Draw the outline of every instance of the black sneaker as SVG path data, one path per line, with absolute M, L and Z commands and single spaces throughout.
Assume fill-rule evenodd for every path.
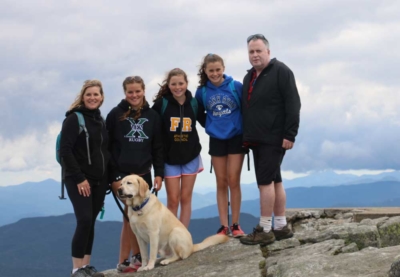
M 276 230 L 272 229 L 273 232 L 277 241 L 293 237 L 294 234 L 293 233 L 289 228 L 288 225 L 286 225 L 280 230 Z
M 273 232 L 272 231 L 272 230 L 267 233 L 266 233 L 260 225 L 258 225 L 253 229 L 253 233 L 249 234 L 246 236 L 240 238 L 240 242 L 243 244 L 249 245 L 253 245 L 260 244 L 265 245 L 273 243 L 275 241 L 275 237 Z
M 79 268 L 76 272 L 71 274 L 70 277 L 90 277 L 92 276 L 88 274 L 84 268 Z
M 96 277 L 104 277 L 106 276 L 102 273 L 97 271 L 97 270 L 94 266 L 88 265 L 86 265 L 88 266 L 84 267 L 84 269 L 89 276 Z

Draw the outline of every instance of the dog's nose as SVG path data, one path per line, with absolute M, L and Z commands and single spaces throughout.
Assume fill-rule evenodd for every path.
M 118 194 L 119 195 L 121 195 L 119 196 L 123 195 L 123 190 L 124 189 L 120 188 L 117 190 Z

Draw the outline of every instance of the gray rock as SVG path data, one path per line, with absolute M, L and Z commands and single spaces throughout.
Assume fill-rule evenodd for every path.
M 339 251 L 342 253 L 351 253 L 359 251 L 357 244 L 353 242 L 348 245 L 344 247 Z
M 298 248 L 281 251 L 271 258 L 267 258 L 267 275 L 269 277 L 334 277 L 386 277 L 393 258 L 400 252 L 400 246 L 379 249 L 375 248 L 368 248 L 364 251 L 333 256 L 332 252 L 325 251 L 320 251 L 314 252 L 315 248 L 310 248 L 306 251 L 295 253 Z M 326 241 L 313 245 L 324 244 L 324 247 L 331 247 L 335 249 L 333 245 L 326 244 Z M 268 261 L 274 258 L 274 263 Z M 305 246 L 300 246 L 300 248 Z
M 379 232 L 381 240 L 381 243 L 382 247 L 386 247 L 390 246 L 399 245 L 400 243 L 400 216 L 394 216 L 396 217 L 392 217 L 379 226 Z
M 283 240 L 274 242 L 274 243 L 267 246 L 266 247 L 267 251 L 276 251 L 295 247 L 300 246 L 300 241 L 295 238 L 290 238 Z
M 385 223 L 389 218 L 390 217 L 382 217 L 380 218 L 373 219 L 367 218 L 362 220 L 359 224 L 362 225 L 373 225 L 378 227 Z

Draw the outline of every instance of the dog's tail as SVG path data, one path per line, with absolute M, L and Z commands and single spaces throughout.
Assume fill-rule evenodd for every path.
M 208 237 L 201 242 L 201 243 L 193 245 L 193 252 L 196 252 L 204 249 L 211 246 L 227 242 L 229 240 L 229 236 L 217 234 L 209 237 Z

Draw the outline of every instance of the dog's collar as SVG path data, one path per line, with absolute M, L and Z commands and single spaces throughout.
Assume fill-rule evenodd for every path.
M 132 210 L 135 211 L 140 211 L 148 202 L 150 198 L 151 197 L 149 197 L 145 199 L 143 203 L 142 201 L 142 204 L 138 206 L 133 207 L 132 205 Z

